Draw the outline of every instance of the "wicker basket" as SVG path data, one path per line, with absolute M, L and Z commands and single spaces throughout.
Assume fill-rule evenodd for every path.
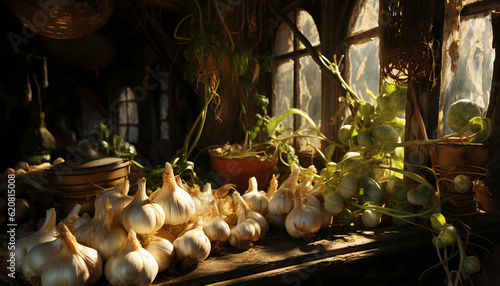
M 60 205 L 57 209 L 64 215 L 68 214 L 76 203 L 82 204 L 82 212 L 94 213 L 94 200 L 98 193 L 105 188 L 109 188 L 127 179 L 130 172 L 130 166 L 131 162 L 118 158 L 99 158 L 84 163 L 77 166 L 70 166 L 68 162 L 56 165 L 44 172 L 50 187 L 55 196 L 56 200 Z
M 6 4 L 10 10 L 22 23 L 33 31 L 41 35 L 58 39 L 70 39 L 82 37 L 91 34 L 104 26 L 108 21 L 113 13 L 115 0 L 75 0 L 71 1 L 51 0 L 40 1 L 36 0 L 6 0 Z

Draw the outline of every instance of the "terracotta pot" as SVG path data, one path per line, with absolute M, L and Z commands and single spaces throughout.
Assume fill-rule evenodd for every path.
M 461 143 L 459 138 L 450 138 L 444 141 L 434 144 L 428 145 L 427 144 L 433 167 L 437 167 L 443 170 L 451 171 L 450 170 L 456 171 L 456 168 L 461 168 L 467 170 L 467 166 L 480 167 L 484 167 L 484 166 L 488 160 L 488 145 L 484 143 Z M 472 168 L 473 172 L 476 168 Z
M 242 194 L 248 189 L 248 182 L 251 177 L 255 177 L 256 178 L 259 190 L 264 190 L 268 185 L 270 176 L 277 162 L 278 154 L 275 148 L 268 148 L 266 156 L 250 156 L 238 158 L 226 158 L 212 154 L 210 154 L 212 165 L 221 181 L 225 184 L 228 183 L 235 183 L 238 191 Z
M 455 190 L 454 184 L 448 181 L 441 181 L 440 186 L 441 192 L 450 199 L 443 204 L 443 209 L 453 213 L 457 213 L 461 214 L 474 212 L 481 208 L 481 200 L 483 200 L 486 187 L 484 181 L 487 171 L 483 168 L 488 160 L 488 145 L 483 143 L 464 143 L 460 142 L 460 138 L 451 138 L 441 142 L 427 146 L 428 148 L 432 165 L 434 170 L 438 173 L 438 177 L 445 177 L 452 180 L 459 174 L 467 175 L 471 178 L 473 185 L 470 191 L 465 193 L 460 193 Z

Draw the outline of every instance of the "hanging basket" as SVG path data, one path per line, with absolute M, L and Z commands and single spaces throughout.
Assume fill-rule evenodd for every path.
M 76 0 L 72 1 L 50 0 L 41 1 L 33 0 L 7 0 L 6 3 L 8 8 L 18 19 L 24 25 L 38 34 L 48 37 L 59 39 L 72 39 L 82 37 L 91 34 L 104 26 L 108 21 L 113 13 L 115 0 Z
M 383 12 L 381 46 L 381 52 L 384 56 L 381 59 L 381 71 L 383 77 L 397 79 L 403 74 L 409 77 L 423 77 L 432 75 L 434 64 L 434 56 L 433 45 L 434 39 L 432 31 L 433 21 L 429 15 L 433 15 L 435 5 L 433 0 L 415 0 L 403 1 L 383 0 Z

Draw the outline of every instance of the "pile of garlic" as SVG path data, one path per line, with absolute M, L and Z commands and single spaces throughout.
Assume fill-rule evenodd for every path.
M 214 190 L 208 182 L 201 190 L 198 185 L 190 186 L 174 175 L 172 166 L 166 162 L 163 177 L 163 185 L 148 197 L 145 177 L 138 180 L 138 189 L 133 197 L 129 195 L 130 183 L 126 181 L 101 192 L 95 200 L 95 215 L 91 218 L 86 214 L 79 216 L 81 206 L 77 205 L 69 215 L 56 227 L 55 209 L 48 210 L 44 226 L 37 232 L 19 241 L 22 245 L 18 254 L 19 270 L 29 281 L 41 281 L 42 285 L 56 285 L 64 281 L 59 279 L 74 279 L 82 284 L 91 284 L 101 279 L 102 272 L 111 284 L 124 285 L 150 285 L 155 279 L 157 274 L 175 266 L 190 267 L 204 260 L 227 243 L 233 247 L 248 248 L 266 234 L 270 223 L 286 229 L 292 237 L 308 239 L 321 228 L 328 225 L 331 219 L 325 212 L 321 202 L 321 192 L 314 188 L 311 177 L 307 177 L 299 184 L 300 168 L 292 164 L 291 175 L 279 186 L 274 175 L 267 192 L 259 190 L 255 178 L 249 179 L 249 187 L 243 195 L 234 190 L 234 185 L 229 184 Z M 64 266 L 51 261 L 64 261 Z

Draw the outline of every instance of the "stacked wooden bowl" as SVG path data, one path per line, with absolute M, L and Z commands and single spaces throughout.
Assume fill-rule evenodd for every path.
M 99 158 L 86 161 L 80 164 L 71 164 L 71 162 L 67 162 L 55 165 L 51 168 L 46 170 L 45 172 L 50 188 L 54 194 L 59 205 L 59 210 L 65 216 L 73 207 L 77 203 L 82 204 L 82 212 L 88 212 L 92 214 L 94 210 L 93 202 L 98 193 L 107 188 L 113 187 L 118 183 L 127 179 L 130 172 L 130 166 L 131 162 L 120 158 L 108 157 L 103 158 Z

